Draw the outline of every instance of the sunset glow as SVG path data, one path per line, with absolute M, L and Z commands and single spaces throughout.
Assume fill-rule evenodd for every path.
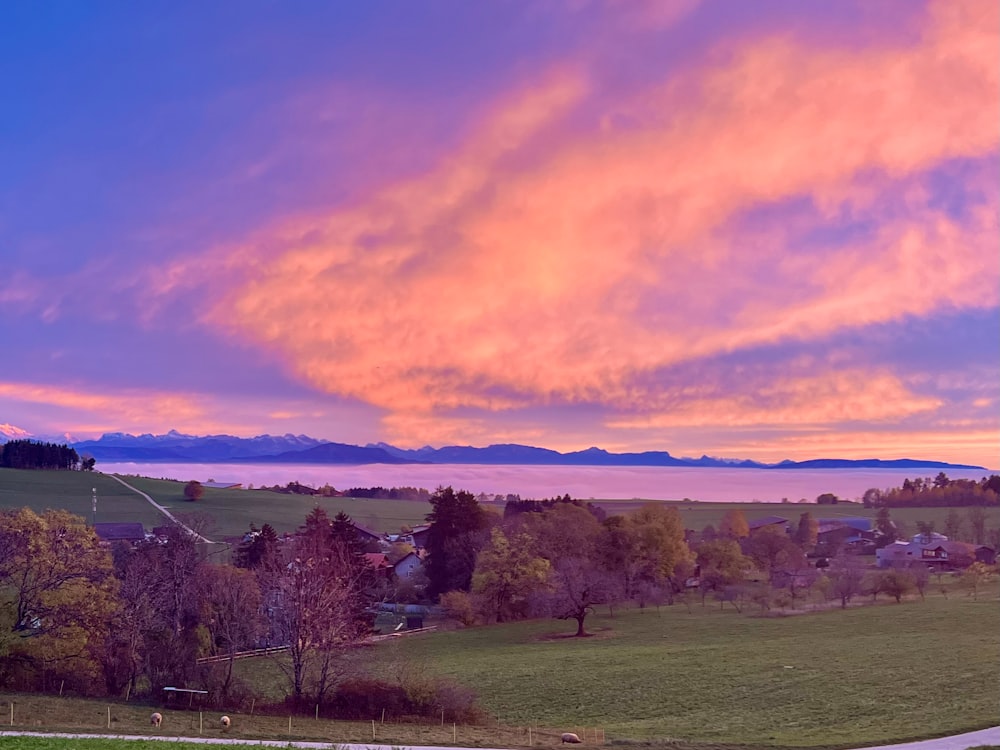
M 382 440 L 403 446 L 516 442 L 558 449 L 661 450 L 772 461 L 821 457 L 936 459 L 1000 468 L 1000 140 L 1000 6 L 992 0 L 782 3 L 614 2 L 488 3 L 320 5 L 302 13 L 278 6 L 235 6 L 192 22 L 195 5 L 80 6 L 68 17 L 5 9 L 12 42 L 0 50 L 4 99 L 19 105 L 0 149 L 0 308 L 0 424 L 32 434 L 92 437 L 104 432 L 296 433 L 356 444 Z

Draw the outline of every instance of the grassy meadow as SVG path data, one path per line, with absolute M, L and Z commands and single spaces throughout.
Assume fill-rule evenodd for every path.
M 570 729 L 583 726 L 604 728 L 608 740 L 662 743 L 672 739 L 694 744 L 817 747 L 890 743 L 970 731 L 996 724 L 1000 693 L 996 669 L 1000 659 L 1000 587 L 995 581 L 973 601 L 950 575 L 933 582 L 925 602 L 915 596 L 901 604 L 880 600 L 874 605 L 763 617 L 751 606 L 740 613 L 711 601 L 656 609 L 603 611 L 588 619 L 589 638 L 572 638 L 572 624 L 554 620 L 536 620 L 407 637 L 366 648 L 362 659 L 374 673 L 391 680 L 400 674 L 434 674 L 450 677 L 475 689 L 484 708 L 504 724 Z M 278 695 L 283 687 L 272 662 L 240 661 L 241 675 L 260 689 Z

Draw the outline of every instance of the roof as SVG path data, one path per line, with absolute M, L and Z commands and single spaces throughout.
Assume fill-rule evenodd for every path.
M 145 539 L 145 533 L 143 525 L 137 522 L 128 522 L 124 523 L 112 522 L 107 523 L 95 523 L 94 528 L 96 535 L 103 541 L 116 541 L 120 540 L 131 541 L 139 541 Z
M 780 524 L 787 524 L 789 519 L 775 516 L 768 516 L 763 518 L 753 520 L 748 522 L 748 528 L 751 530 L 755 530 L 766 526 Z
M 383 534 L 372 530 L 356 522 L 352 522 L 352 524 L 358 533 L 362 536 L 368 537 L 379 540 L 383 538 Z
M 364 555 L 365 559 L 371 567 L 377 570 L 380 569 L 390 567 L 387 556 L 383 553 L 365 553 Z
M 872 529 L 872 520 L 864 517 L 833 517 L 831 518 L 819 518 L 818 523 L 820 527 L 827 525 L 834 525 L 838 527 L 848 527 L 860 531 L 868 531 Z
M 210 482 L 202 482 L 201 485 L 208 488 L 225 489 L 242 488 L 242 482 L 220 482 L 212 481 Z

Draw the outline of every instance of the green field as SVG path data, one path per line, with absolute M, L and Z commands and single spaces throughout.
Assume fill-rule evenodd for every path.
M 951 575 L 933 579 L 924 602 L 916 596 L 899 604 L 885 602 L 797 614 L 761 617 L 752 605 L 741 614 L 712 602 L 639 610 L 600 612 L 588 620 L 589 638 L 568 638 L 575 626 L 556 620 L 537 620 L 412 636 L 365 650 L 362 660 L 373 673 L 390 680 L 402 671 L 448 676 L 476 690 L 483 708 L 505 724 L 566 728 L 603 727 L 609 740 L 662 742 L 671 738 L 697 744 L 816 747 L 879 744 L 960 733 L 997 724 L 1000 695 L 997 666 L 1000 661 L 1000 585 L 995 581 L 973 601 Z M 248 660 L 238 664 L 242 677 L 276 699 L 285 687 L 272 662 Z
M 588 627 L 596 635 L 582 639 L 553 637 L 573 632 L 565 622 L 539 620 L 413 637 L 399 646 L 416 664 L 473 685 L 485 707 L 508 724 L 531 723 L 546 726 L 600 726 L 616 738 L 651 739 L 677 738 L 706 743 L 801 746 L 870 744 L 957 733 L 996 725 L 1000 691 L 996 665 L 1000 662 L 1000 611 L 995 583 L 977 603 L 961 593 L 906 602 L 783 617 L 758 617 L 694 605 L 690 614 L 683 605 L 595 617 Z
M 183 494 L 184 482 L 124 476 L 126 482 L 149 495 L 172 512 L 204 514 L 212 520 L 212 530 L 207 536 L 219 538 L 243 534 L 252 522 L 258 525 L 269 523 L 280 533 L 293 531 L 300 526 L 311 509 L 319 504 L 332 515 L 342 509 L 356 521 L 377 531 L 398 532 L 401 526 L 422 523 L 430 508 L 428 503 L 416 501 L 333 498 L 286 494 L 259 490 L 205 488 L 204 497 L 196 503 L 186 501 Z M 142 522 L 147 529 L 165 523 L 165 518 L 138 494 L 129 490 L 109 476 L 97 472 L 89 473 L 70 471 L 36 471 L 0 469 L 0 507 L 17 508 L 24 506 L 40 511 L 50 508 L 63 508 L 91 520 L 92 514 L 92 489 L 96 488 L 98 497 L 97 521 Z
M 171 742 L 166 746 L 163 741 L 151 740 L 111 740 L 104 738 L 72 738 L 19 736 L 0 736 L 0 748 L 12 750 L 102 750 L 106 748 L 117 748 L 117 750 L 163 750 L 167 748 L 173 750 L 205 750 L 206 744 L 186 742 Z M 229 750 L 259 750 L 260 745 L 233 744 L 224 746 Z

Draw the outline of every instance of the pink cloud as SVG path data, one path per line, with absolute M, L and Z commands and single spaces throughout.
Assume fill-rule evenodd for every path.
M 618 409 L 661 400 L 654 387 L 638 387 L 636 378 L 689 359 L 948 309 L 997 307 L 999 299 L 995 253 L 997 195 L 991 176 L 997 152 L 995 112 L 999 103 L 998 6 L 991 2 L 942 2 L 932 5 L 916 40 L 847 49 L 792 35 L 738 39 L 637 95 L 595 90 L 585 61 L 570 61 L 500 100 L 480 118 L 464 145 L 422 176 L 391 183 L 351 206 L 283 222 L 206 264 L 244 278 L 205 318 L 210 325 L 277 352 L 296 375 L 323 391 L 350 396 L 385 409 L 397 435 L 459 407 L 501 412 L 541 404 L 589 402 Z M 851 393 L 852 407 L 876 420 L 933 408 L 934 402 L 912 395 L 890 377 L 842 373 L 801 384 L 800 391 L 830 399 L 811 412 L 811 420 L 838 419 L 838 399 Z M 743 230 L 745 213 L 795 198 L 817 207 L 799 230 L 833 225 L 844 209 L 879 227 L 862 237 L 818 247 L 779 226 L 755 234 Z M 960 219 L 935 207 L 924 186 L 930 171 L 955 159 L 978 160 L 981 196 Z M 724 396 L 709 404 L 694 399 L 686 403 L 742 424 L 759 423 L 768 416 Z M 778 412 L 792 420 L 802 402 L 790 384 Z M 161 276 L 165 291 L 191 276 L 179 265 Z M 462 430 L 456 423 L 438 422 L 437 434 Z

